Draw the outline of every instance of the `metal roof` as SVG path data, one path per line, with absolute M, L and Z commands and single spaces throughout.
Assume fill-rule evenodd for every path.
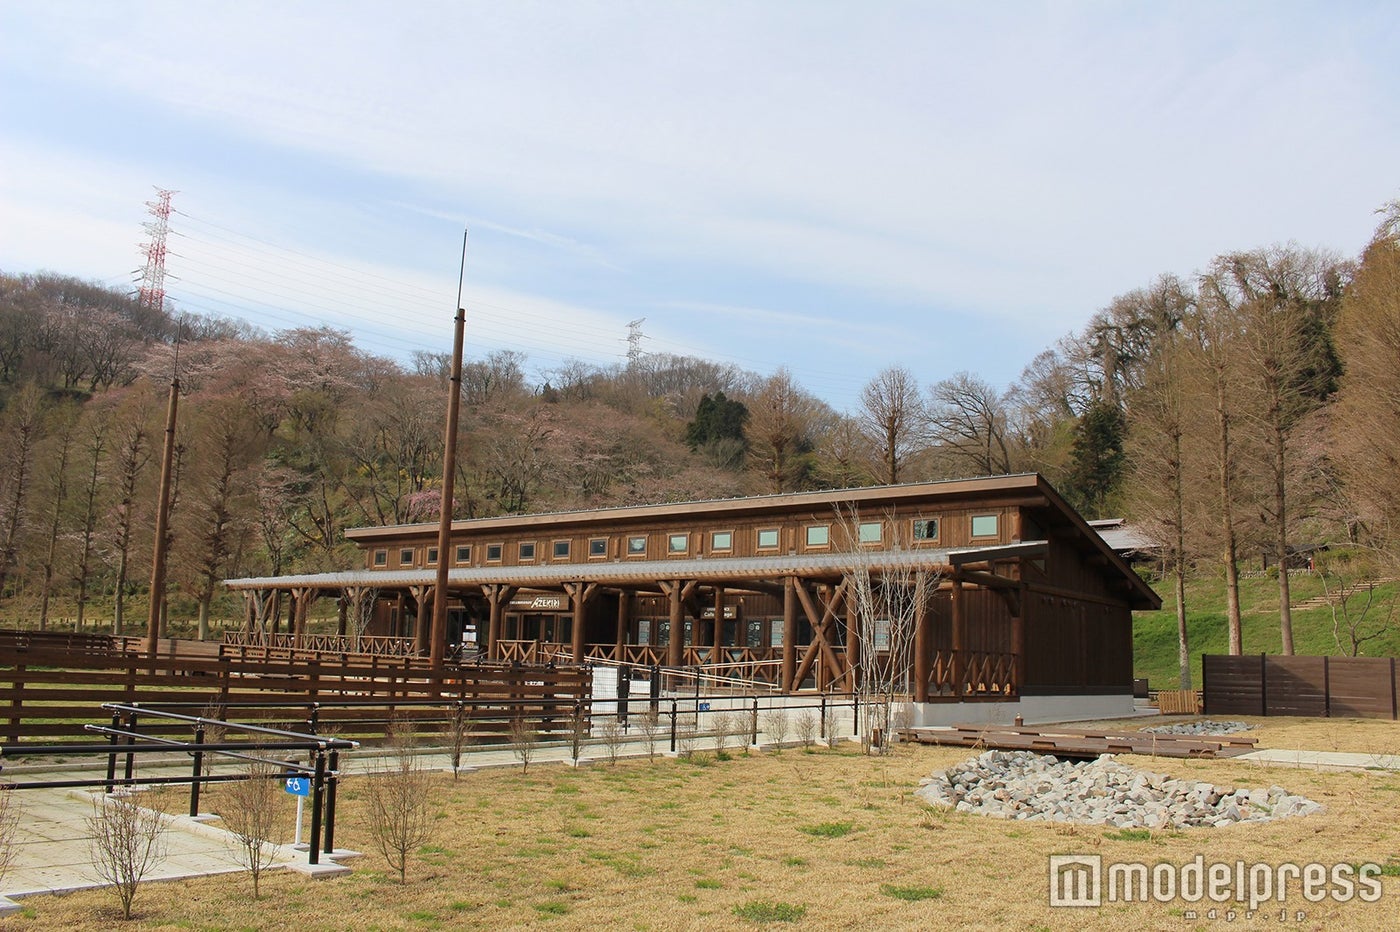
M 586 581 L 617 585 L 649 584 L 668 579 L 695 579 L 703 581 L 757 580 L 796 576 L 815 577 L 836 576 L 862 567 L 874 573 L 902 570 L 941 571 L 965 564 L 1043 555 L 1048 545 L 1043 541 L 958 549 L 875 550 L 854 552 L 737 558 L 698 558 L 679 560 L 516 566 L 449 568 L 448 585 L 457 588 L 486 584 L 502 584 L 526 587 L 558 586 L 568 582 Z M 436 584 L 437 568 L 403 570 L 366 570 L 225 580 L 226 587 L 236 590 L 281 589 L 304 587 L 327 589 L 354 587 L 395 588 Z

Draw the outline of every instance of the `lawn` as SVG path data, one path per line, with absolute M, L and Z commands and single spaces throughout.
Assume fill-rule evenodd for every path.
M 337 822 L 337 843 L 367 852 L 346 876 L 318 882 L 282 870 L 264 876 L 262 901 L 252 902 L 250 880 L 240 875 L 147 885 L 136 899 L 139 929 L 582 929 L 862 928 L 1117 929 L 1221 927 L 1190 904 L 1121 903 L 1094 910 L 1049 907 L 1046 858 L 1053 854 L 1097 854 L 1112 859 L 1185 864 L 1200 853 L 1208 861 L 1390 862 L 1400 851 L 1400 775 L 1382 771 L 1335 773 L 1263 768 L 1238 762 L 1131 759 L 1147 768 L 1231 786 L 1284 786 L 1326 804 L 1324 815 L 1228 828 L 1127 835 L 1096 827 L 998 821 L 930 808 L 911 795 L 920 778 L 969 757 L 968 750 L 901 746 L 889 758 L 864 758 L 853 747 L 676 760 L 631 760 L 576 769 L 555 765 L 485 771 L 434 781 L 437 833 L 410 863 L 408 884 L 400 886 L 368 839 L 361 776 L 346 781 Z M 1400 725 L 1391 723 L 1260 719 L 1261 745 L 1400 752 Z M 110 897 L 94 891 L 24 900 L 24 913 L 2 922 L 7 929 L 111 929 Z M 1381 904 L 1288 902 L 1307 916 L 1293 927 L 1393 928 L 1399 880 L 1387 875 Z
M 1134 676 L 1147 677 L 1153 688 L 1175 689 L 1179 687 L 1176 600 L 1169 580 L 1152 583 L 1164 600 L 1161 611 L 1134 613 Z M 1223 654 L 1228 652 L 1224 584 L 1222 579 L 1206 578 L 1187 582 L 1188 640 L 1192 661 L 1192 686 L 1200 688 L 1202 653 Z M 1261 576 L 1241 579 L 1241 609 L 1243 654 L 1280 653 L 1278 579 Z M 1311 574 L 1293 574 L 1290 579 L 1295 651 L 1298 655 L 1337 655 L 1341 653 L 1333 636 L 1333 614 L 1326 605 L 1303 609 L 1295 607 L 1306 600 L 1324 594 L 1321 578 Z M 1379 638 L 1363 645 L 1364 656 L 1400 656 L 1400 623 L 1396 623 Z M 1368 617 L 1367 628 L 1374 627 L 1372 620 L 1385 612 L 1383 603 L 1397 598 L 1400 587 L 1392 583 L 1376 589 L 1376 606 Z M 1349 603 L 1353 613 L 1360 610 L 1364 597 L 1357 595 Z

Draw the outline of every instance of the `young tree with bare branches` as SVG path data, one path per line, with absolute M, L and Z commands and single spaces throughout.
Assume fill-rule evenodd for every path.
M 168 820 L 161 807 L 163 793 L 149 790 L 145 795 L 146 806 L 141 805 L 140 796 L 129 788 L 123 788 L 112 794 L 94 796 L 92 814 L 86 818 L 93 864 L 100 878 L 108 884 L 120 903 L 124 919 L 132 919 L 132 906 L 141 881 L 164 860 L 168 849 L 167 836 Z
M 365 797 L 368 803 L 371 836 L 392 870 L 397 873 L 400 884 L 406 883 L 406 870 L 411 855 L 432 838 L 433 818 L 431 796 L 431 775 L 414 750 L 408 729 L 391 729 L 387 756 L 368 774 L 365 785 Z
M 221 816 L 225 828 L 232 837 L 237 856 L 252 877 L 254 900 L 259 900 L 261 875 L 274 861 L 277 847 L 285 843 L 284 791 L 278 770 L 266 763 L 254 762 L 247 766 L 244 779 L 225 783 Z

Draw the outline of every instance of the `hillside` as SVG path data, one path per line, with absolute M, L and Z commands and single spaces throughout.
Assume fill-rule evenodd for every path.
M 1153 585 L 1164 596 L 1161 611 L 1136 613 L 1134 621 L 1134 668 L 1136 677 L 1147 677 L 1152 688 L 1176 688 L 1179 680 L 1175 599 L 1168 586 Z M 1200 688 L 1202 653 L 1223 654 L 1228 652 L 1223 580 L 1198 578 L 1187 585 L 1188 639 L 1192 661 L 1192 687 Z M 1341 633 L 1345 650 L 1339 650 L 1333 635 L 1333 611 L 1325 604 L 1315 604 L 1324 594 L 1322 580 L 1318 575 L 1297 573 L 1292 576 L 1295 653 L 1302 655 L 1350 655 L 1345 629 Z M 1261 576 L 1241 580 L 1243 654 L 1279 653 L 1278 590 L 1275 578 Z M 1364 656 L 1400 656 L 1400 616 L 1379 638 L 1367 642 L 1361 647 Z M 1380 627 L 1387 604 L 1400 597 L 1400 584 L 1390 582 L 1377 588 L 1375 606 L 1367 617 L 1366 631 Z M 1363 607 L 1364 595 L 1353 596 L 1348 606 L 1355 615 Z

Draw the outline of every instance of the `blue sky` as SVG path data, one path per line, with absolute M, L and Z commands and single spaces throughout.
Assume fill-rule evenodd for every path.
M 468 356 L 509 348 L 526 353 L 536 378 L 570 358 L 608 365 L 626 354 L 627 321 L 644 317 L 645 350 L 699 355 L 766 374 L 781 366 L 838 409 L 853 409 L 861 385 L 886 366 L 907 365 L 925 385 L 964 369 L 1006 386 L 1034 356 L 1120 294 L 1167 272 L 1190 276 L 1219 252 L 1291 241 L 1355 256 L 1374 230 L 1376 207 L 1400 195 L 1400 16 L 1393 3 L 517 2 L 0 2 L 0 271 L 53 270 L 118 285 L 133 281 L 153 186 L 175 189 L 168 290 L 178 308 L 238 316 L 267 329 L 326 324 L 350 329 L 364 349 L 393 356 L 450 349 L 462 228 L 470 228 L 465 295 Z

